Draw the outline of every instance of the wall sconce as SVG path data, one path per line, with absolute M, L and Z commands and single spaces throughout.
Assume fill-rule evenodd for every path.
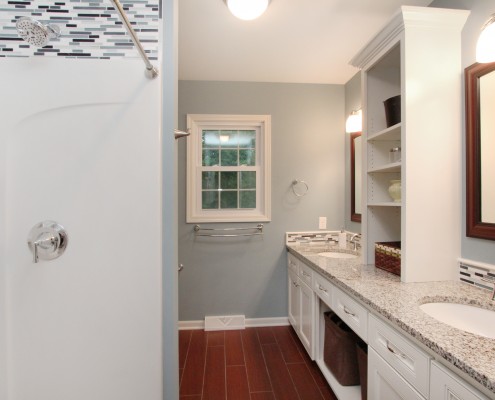
M 480 63 L 486 63 L 495 61 L 495 14 L 492 14 L 482 27 L 480 35 L 477 42 L 476 51 L 476 61 Z
M 270 0 L 225 0 L 227 6 L 232 14 L 236 17 L 243 20 L 252 20 L 257 18 L 263 14 L 266 10 L 269 4 Z
M 346 132 L 349 133 L 361 132 L 362 130 L 362 110 L 360 109 L 358 110 L 354 110 L 349 116 L 346 121 Z

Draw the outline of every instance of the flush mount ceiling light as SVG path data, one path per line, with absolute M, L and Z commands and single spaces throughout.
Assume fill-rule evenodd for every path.
M 349 133 L 361 132 L 362 130 L 362 113 L 361 109 L 353 111 L 352 112 L 349 116 L 346 121 L 346 132 Z
M 270 0 L 225 0 L 226 3 L 231 13 L 238 18 L 244 20 L 252 20 L 257 18 L 263 14 L 267 8 L 269 4 Z
M 476 61 L 480 63 L 486 63 L 495 61 L 495 14 L 492 14 L 488 21 L 483 25 L 482 30 L 478 39 L 476 49 Z

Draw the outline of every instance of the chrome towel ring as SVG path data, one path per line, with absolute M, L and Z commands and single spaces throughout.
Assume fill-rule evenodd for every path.
M 309 187 L 307 183 L 306 182 L 302 180 L 294 179 L 292 183 L 292 189 L 294 193 L 297 197 L 301 197 L 305 196 L 308 192 L 309 191 Z

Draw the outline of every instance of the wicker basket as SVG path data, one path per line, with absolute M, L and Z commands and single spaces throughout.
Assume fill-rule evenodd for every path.
M 387 271 L 396 275 L 401 275 L 401 242 L 376 242 L 375 245 L 375 265 L 376 267 Z

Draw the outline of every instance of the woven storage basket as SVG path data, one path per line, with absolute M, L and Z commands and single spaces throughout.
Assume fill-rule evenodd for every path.
M 376 242 L 375 245 L 375 265 L 376 267 L 387 271 L 396 275 L 401 275 L 401 242 Z

